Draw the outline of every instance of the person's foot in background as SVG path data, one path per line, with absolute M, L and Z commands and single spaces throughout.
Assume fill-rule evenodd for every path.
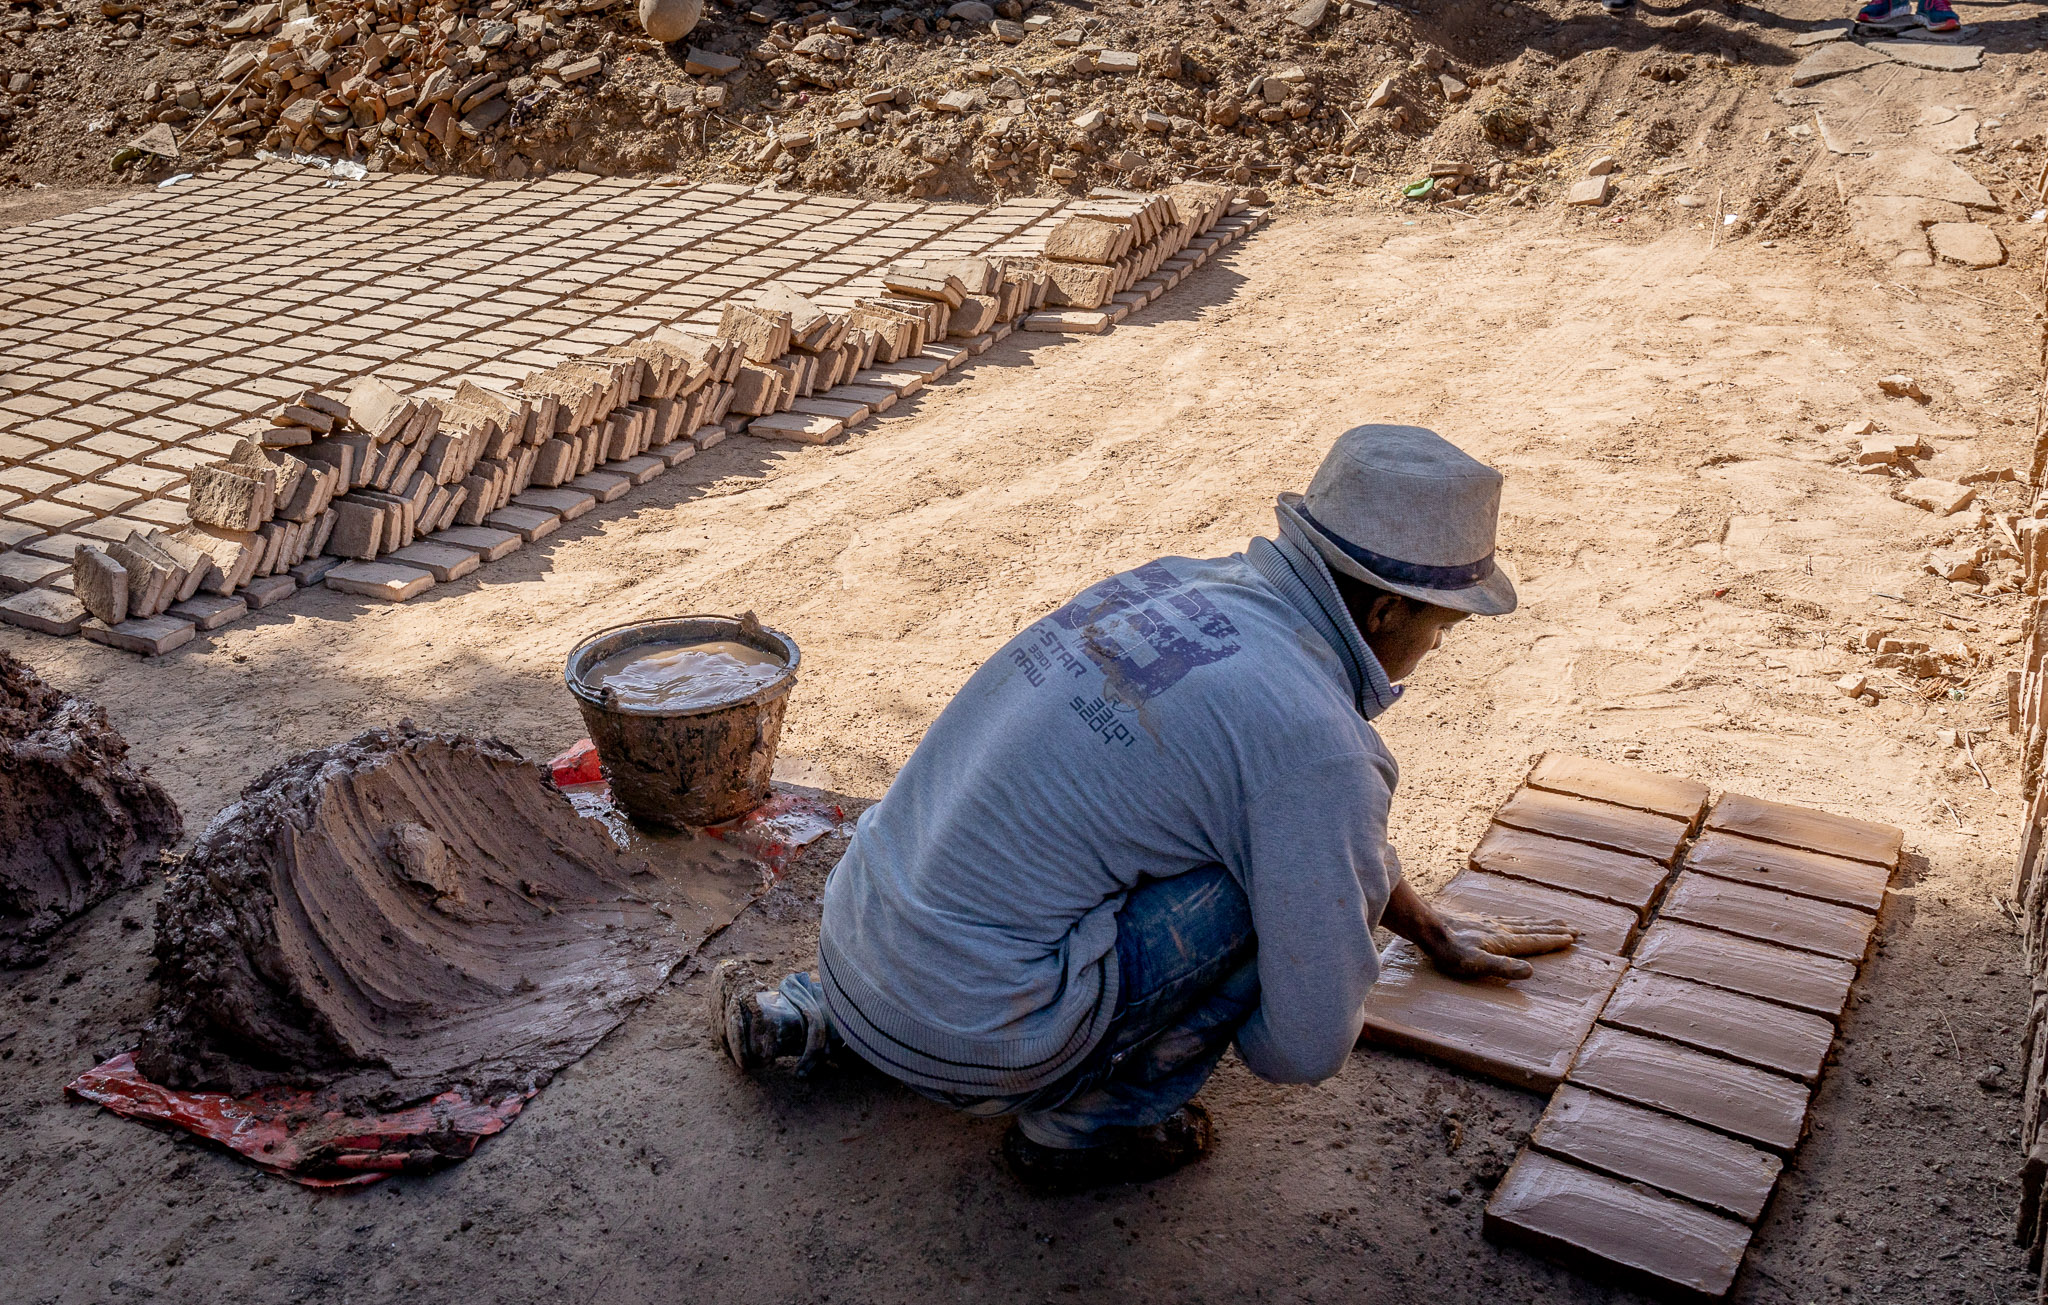
M 1916 9 L 1916 21 L 1931 32 L 1944 33 L 1957 31 L 1961 23 L 1949 0 L 1919 0 Z
M 1854 16 L 1853 21 L 1859 26 L 1891 31 L 1899 31 L 1917 24 L 1921 21 L 1915 13 L 1913 0 L 1869 0 Z M 1946 6 L 1948 0 L 1938 0 Z

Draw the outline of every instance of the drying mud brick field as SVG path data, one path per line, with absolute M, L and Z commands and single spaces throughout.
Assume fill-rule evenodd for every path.
M 762 33 L 806 39 L 844 15 L 869 79 L 886 53 L 918 92 L 866 125 L 760 159 L 643 100 L 590 90 L 549 100 L 531 140 L 500 135 L 355 177 L 197 145 L 182 163 L 107 170 L 76 70 L 54 55 L 162 61 L 148 79 L 193 79 L 201 108 L 109 80 L 125 132 L 196 123 L 232 33 L 147 15 L 16 4 L 0 28 L 8 160 L 0 196 L 0 588 L 67 596 L 78 546 L 186 521 L 185 479 L 237 442 L 220 434 L 369 372 L 441 398 L 460 377 L 505 384 L 676 326 L 714 332 L 726 303 L 792 278 L 831 313 L 883 293 L 903 260 L 1035 255 L 1108 180 L 1230 190 L 1210 238 L 1084 322 L 941 341 L 856 422 L 800 442 L 753 418 L 400 602 L 317 583 L 146 656 L 0 623 L 0 646 L 50 687 L 10 675 L 0 696 L 1 766 L 75 738 L 135 823 L 123 853 L 92 883 L 47 889 L 105 899 L 66 925 L 45 917 L 0 970 L 0 1296 L 25 1301 L 1638 1301 L 1628 1287 L 1563 1266 L 1498 1235 L 1563 1160 L 1637 1130 L 1702 1150 L 1690 1199 L 1749 1240 L 1730 1299 L 2014 1304 L 2038 1298 L 2039 1267 L 2015 1238 L 2037 1108 L 2028 1108 L 2029 911 L 2013 896 L 2040 764 L 2030 627 L 2047 541 L 2036 506 L 2047 91 L 2038 5 L 1963 4 L 1959 42 L 1857 43 L 1834 6 L 1640 8 L 1633 18 L 1496 4 L 1160 10 L 1201 21 L 1212 81 L 1134 74 L 1088 149 L 948 146 L 945 163 L 906 165 L 993 27 L 807 4 L 758 22 L 716 6 L 705 46 L 750 61 L 726 84 L 739 120 L 813 127 L 842 106 Z M 1429 992 L 1366 1038 L 1336 1078 L 1276 1087 L 1228 1059 L 1202 1095 L 1217 1122 L 1214 1153 L 1182 1173 L 1080 1197 L 1029 1196 L 996 1162 L 1001 1125 L 944 1111 L 876 1074 L 743 1079 L 703 1031 L 710 968 L 735 958 L 766 980 L 814 959 L 823 878 L 845 843 L 831 835 L 654 954 L 549 1043 L 560 1068 L 502 1131 L 440 1171 L 316 1193 L 223 1152 L 66 1098 L 96 1064 L 203 1028 L 207 977 L 153 956 L 160 909 L 200 930 L 190 866 L 223 864 L 216 815 L 259 776 L 315 749 L 376 757 L 436 734 L 545 762 L 587 732 L 562 679 L 564 658 L 600 628 L 659 614 L 744 612 L 788 633 L 803 664 L 789 704 L 776 778 L 853 815 L 881 795 L 957 687 L 1000 645 L 1091 582 L 1161 555 L 1218 556 L 1272 531 L 1274 495 L 1303 487 L 1337 433 L 1365 421 L 1424 425 L 1506 473 L 1500 555 L 1523 597 L 1514 614 L 1460 624 L 1377 725 L 1402 765 L 1391 835 L 1410 880 L 1447 901 L 1573 903 L 1588 931 L 1579 971 L 1558 974 L 1541 1036 L 1513 1055 L 1429 1027 Z M 1902 847 L 1845 854 L 1867 868 L 1789 904 L 1739 880 L 1742 794 L 1898 828 Z M 1591 757 L 1668 777 L 1601 835 L 1612 855 L 1531 872 L 1533 839 L 1589 840 L 1557 757 Z M 1644 1058 L 1695 987 L 1769 983 L 1801 1016 L 1763 1034 L 1723 1010 L 1710 1050 Z M 534 56 L 596 57 L 658 107 L 663 61 L 683 56 L 625 44 L 626 10 L 536 27 Z M 1666 1111 L 1697 1086 L 1671 1068 L 1741 1061 L 1753 1109 L 1679 1130 Z M 1104 51 L 1153 51 L 1165 31 L 1135 7 L 1047 5 Z M 1084 112 L 1090 80 L 1019 88 L 1040 116 Z M 1255 129 L 1168 104 L 1182 90 L 1251 104 Z M 406 844 L 418 883 L 461 856 L 429 839 Z M 283 882 L 313 859 L 237 862 Z M 474 1050 L 424 1039 L 437 1073 Z M 602 167 L 567 147 L 597 123 Z M 445 981 L 490 986 L 491 955 Z M 1793 947 L 1802 968 L 1740 963 Z
M 1957 599 L 1918 566 L 1935 521 L 1842 464 L 1836 429 L 1867 412 L 1897 419 L 1871 374 L 1901 330 L 1972 337 L 1973 351 L 1921 372 L 1961 463 L 2014 462 L 2028 450 L 2029 281 L 2020 271 L 1958 287 L 2016 305 L 2001 315 L 1927 277 L 1916 291 L 1869 298 L 1871 277 L 1817 258 L 1674 235 L 1637 245 L 1559 234 L 1546 222 L 1282 221 L 1111 333 L 1057 346 L 997 345 L 1006 362 L 931 387 L 855 441 L 812 448 L 732 440 L 472 578 L 396 608 L 316 590 L 152 663 L 87 643 L 6 632 L 6 649 L 103 704 L 196 824 L 276 760 L 404 714 L 429 727 L 490 732 L 546 757 L 582 733 L 558 666 L 577 636 L 653 609 L 766 611 L 803 643 L 806 667 L 784 737 L 785 778 L 858 798 L 877 796 L 948 694 L 1010 632 L 1102 571 L 1159 554 L 1227 552 L 1270 525 L 1270 494 L 1307 478 L 1331 432 L 1367 414 L 1450 429 L 1509 472 L 1506 539 L 1527 603 L 1516 617 L 1463 630 L 1383 723 L 1404 767 L 1394 838 L 1413 877 L 1431 889 L 1448 881 L 1535 756 L 1554 747 L 1896 821 L 1910 849 L 1806 1141 L 1763 1222 L 1741 1292 L 1825 1299 L 1880 1288 L 1904 1300 L 2022 1299 L 2033 1284 L 2009 1231 L 2017 1190 L 2015 1069 L 2026 995 L 2016 931 L 1999 907 L 2017 837 L 2015 753 L 2003 739 L 2004 689 L 1938 706 L 1899 690 L 1866 708 L 1836 690 L 1862 628 L 1963 612 L 1987 648 L 2018 629 L 2018 600 Z M 711 1289 L 741 1299 L 881 1299 L 916 1290 L 1035 1300 L 1064 1287 L 1216 1299 L 1402 1289 L 1458 1300 L 1595 1291 L 1570 1272 L 1479 1239 L 1480 1207 L 1541 1112 L 1544 1099 L 1372 1048 L 1319 1089 L 1273 1089 L 1228 1066 L 1208 1095 L 1223 1134 L 1215 1157 L 1167 1183 L 1063 1202 L 1027 1198 L 990 1166 L 997 1128 L 956 1119 L 877 1078 L 755 1083 L 731 1075 L 700 1035 L 701 965 L 663 991 L 464 1165 L 345 1198 L 310 1198 L 219 1155 L 63 1102 L 63 1083 L 134 1039 L 150 1009 L 151 889 L 93 913 L 43 968 L 8 976 L 9 1201 L 25 1234 L 0 1255 L 47 1300 L 144 1288 L 172 1298 L 471 1291 L 482 1281 L 504 1299 Z M 806 861 L 707 950 L 788 966 L 813 946 L 823 855 Z M 1993 792 L 1937 732 L 1969 725 Z M 1490 353 L 1463 344 L 1479 320 L 1517 329 Z

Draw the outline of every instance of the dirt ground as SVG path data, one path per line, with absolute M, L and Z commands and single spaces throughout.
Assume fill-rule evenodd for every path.
M 1461 627 L 1380 726 L 1404 767 L 1393 838 L 1417 883 L 1441 885 L 1535 755 L 1567 748 L 1903 825 L 1912 855 L 1817 1103 L 1816 1121 L 1760 1230 L 1738 1299 L 2016 1302 L 2034 1293 L 2013 1245 L 2017 1039 L 2027 997 L 2015 930 L 2001 909 L 2020 814 L 2002 697 L 2021 600 L 1965 595 L 1918 571 L 1927 544 L 1956 530 L 1840 464 L 1849 420 L 1927 431 L 1941 451 L 1929 469 L 2024 464 L 2033 414 L 2032 249 L 1992 272 L 1875 272 L 1846 250 L 1713 243 L 1704 228 L 1634 240 L 1626 227 L 1521 212 L 1479 217 L 1369 212 L 1282 220 L 1107 336 L 1056 345 L 1021 335 L 846 441 L 815 448 L 736 439 L 505 561 L 399 608 L 312 592 L 147 664 L 93 645 L 0 630 L 0 642 L 61 686 L 97 698 L 199 829 L 252 776 L 289 754 L 395 719 L 492 734 L 545 757 L 582 734 L 559 667 L 582 632 L 649 613 L 753 609 L 801 643 L 805 667 L 784 738 L 785 779 L 876 798 L 948 696 L 1007 636 L 1099 576 L 1162 554 L 1226 554 L 1271 526 L 1272 495 L 1304 484 L 1334 434 L 1367 419 L 1427 423 L 1508 472 L 1503 549 L 1524 594 L 1519 613 Z M 104 904 L 58 940 L 44 968 L 0 976 L 0 1276 L 16 1300 L 660 1300 L 701 1294 L 731 1301 L 1416 1299 L 1450 1302 L 1622 1299 L 1478 1233 L 1484 1196 L 1541 1110 L 1541 1099 L 1368 1048 L 1318 1088 L 1269 1087 L 1230 1060 L 1206 1093 L 1221 1135 L 1210 1160 L 1158 1185 L 1061 1200 L 1029 1198 L 993 1162 L 999 1126 L 956 1118 L 875 1076 L 745 1082 L 716 1060 L 698 1032 L 705 966 L 696 962 L 466 1164 L 345 1197 L 312 1196 L 209 1150 L 62 1100 L 62 1084 L 103 1055 L 130 1047 L 149 1008 L 153 889 Z M 1990 651 L 1964 701 L 1931 705 L 1879 674 L 1881 705 L 1852 705 L 1830 681 L 1869 659 L 1848 646 L 1867 625 L 1940 626 Z M 708 950 L 774 971 L 809 962 L 826 853 L 811 858 Z M 1885 400 L 1873 380 L 1905 366 L 1933 401 Z M 1986 784 L 1935 729 L 1973 724 Z
M 1801 52 L 1789 40 L 1814 20 L 1844 16 L 1840 2 L 1643 4 L 1620 23 L 1586 0 L 1446 0 L 1428 5 L 1338 3 L 1312 32 L 1291 23 L 1297 0 L 1012 0 L 996 7 L 1046 22 L 1015 45 L 1000 42 L 987 23 L 946 20 L 947 4 L 794 0 L 714 4 L 685 44 L 662 46 L 641 35 L 632 4 L 467 0 L 336 0 L 319 6 L 325 31 L 336 35 L 334 84 L 364 60 L 378 76 L 502 75 L 507 114 L 469 138 L 430 145 L 420 102 L 298 133 L 280 127 L 284 91 L 218 77 L 239 40 L 223 31 L 244 7 L 171 5 L 75 7 L 67 26 L 33 31 L 25 8 L 0 21 L 0 82 L 25 86 L 0 98 L 0 198 L 20 187 L 154 180 L 262 147 L 313 149 L 383 168 L 518 178 L 568 168 L 612 174 L 755 178 L 812 190 L 975 200 L 1189 179 L 1231 182 L 1289 205 L 1391 198 L 1435 165 L 1456 161 L 1472 169 L 1457 201 L 1479 207 L 1559 198 L 1588 156 L 1615 153 L 1629 176 L 1688 162 L 1668 187 L 1692 186 L 1767 234 L 1840 233 L 1847 218 L 1832 187 L 1808 187 L 1808 150 L 1761 148 L 1751 131 Z M 2038 5 L 2000 2 L 1964 8 L 2005 70 L 2037 70 Z M 1076 69 L 1067 33 L 1088 45 L 1143 55 L 1144 71 L 1126 76 Z M 152 122 L 175 134 L 178 158 L 134 157 L 129 147 Z M 1616 202 L 1641 223 L 1685 218 L 1628 187 Z M 741 61 L 722 78 L 686 72 L 691 45 Z M 584 55 L 601 59 L 603 71 L 564 87 L 544 74 Z M 538 28 L 490 51 L 469 42 L 514 22 Z M 897 103 L 865 103 L 894 89 Z M 822 39 L 830 55 L 800 48 Z

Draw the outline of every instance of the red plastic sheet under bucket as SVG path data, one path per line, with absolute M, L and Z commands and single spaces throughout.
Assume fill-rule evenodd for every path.
M 79 1076 L 65 1091 L 123 1116 L 175 1127 L 226 1147 L 269 1172 L 313 1188 L 361 1187 L 397 1173 L 424 1173 L 468 1157 L 482 1139 L 502 1131 L 534 1093 L 513 1094 L 495 1102 L 478 1102 L 459 1092 L 446 1092 L 422 1104 L 386 1113 L 351 1114 L 324 1100 L 319 1092 L 285 1088 L 267 1089 L 239 1097 L 221 1093 L 174 1090 L 148 1082 L 134 1067 L 132 1055 L 126 1052 Z

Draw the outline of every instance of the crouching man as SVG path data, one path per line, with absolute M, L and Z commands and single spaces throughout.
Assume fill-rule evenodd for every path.
M 1230 1044 L 1262 1079 L 1315 1083 L 1339 1073 L 1362 1028 L 1362 1004 L 1378 973 L 1374 925 L 1415 941 L 1448 974 L 1515 980 L 1531 972 L 1519 957 L 1566 947 L 1576 935 L 1557 921 L 1465 919 L 1431 909 L 1405 882 L 1387 836 L 1397 765 L 1371 722 L 1401 695 L 1398 686 L 1464 617 L 1512 612 L 1516 594 L 1493 560 L 1501 476 L 1428 430 L 1364 425 L 1340 436 L 1305 493 L 1279 496 L 1277 536 L 1220 559 L 1163 558 L 1101 582 L 1021 633 L 979 669 L 938 717 L 882 801 L 867 812 L 825 887 L 818 969 L 757 992 L 730 963 L 719 971 L 710 1014 L 715 1038 L 743 1071 L 799 1056 L 807 1069 L 843 1047 L 924 1095 L 976 1116 L 1014 1116 L 1001 1151 L 1019 1178 L 1045 1191 L 1159 1177 L 1204 1154 L 1212 1123 L 1194 1097 Z

